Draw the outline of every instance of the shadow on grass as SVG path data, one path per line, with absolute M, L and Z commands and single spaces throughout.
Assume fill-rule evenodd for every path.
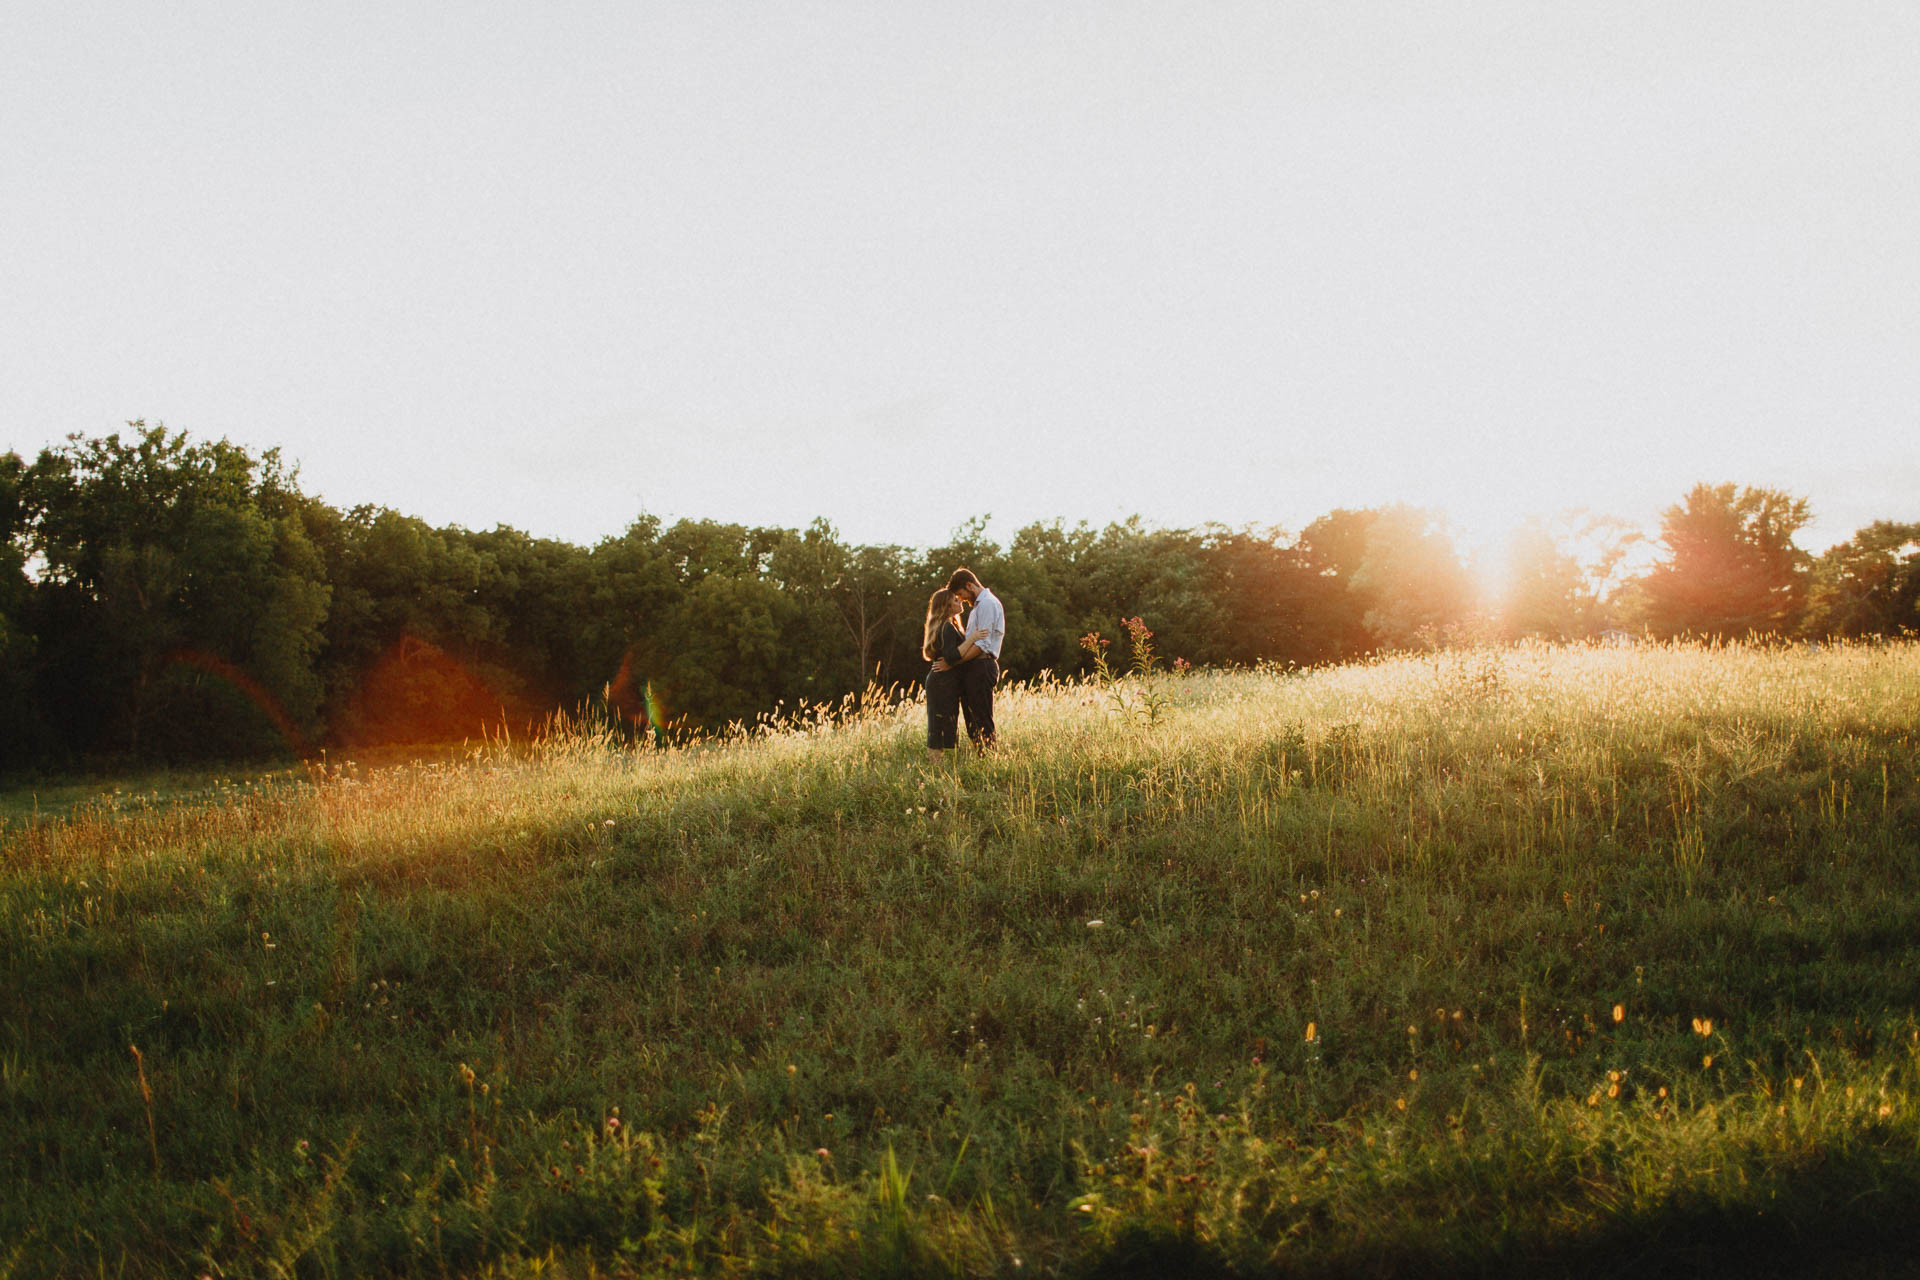
M 1152 1276 L 1257 1280 L 1362 1277 L 1384 1280 L 1551 1277 L 1573 1280 L 1661 1280 L 1685 1277 L 1920 1277 L 1920 1167 L 1890 1179 L 1884 1163 L 1870 1167 L 1826 1164 L 1781 1178 L 1768 1205 L 1676 1204 L 1613 1221 L 1601 1229 L 1574 1237 L 1488 1240 L 1463 1223 L 1450 1232 L 1437 1224 L 1432 1238 L 1419 1246 L 1401 1241 L 1356 1241 L 1306 1253 L 1274 1265 L 1240 1267 L 1213 1244 L 1154 1225 L 1127 1228 L 1107 1250 L 1071 1273 L 1079 1280 L 1143 1280 Z M 1869 1191 L 1860 1185 L 1862 1175 L 1878 1181 Z

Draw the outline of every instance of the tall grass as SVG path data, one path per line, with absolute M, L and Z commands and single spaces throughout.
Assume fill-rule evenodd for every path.
M 761 727 L 697 747 L 630 747 L 599 731 L 407 767 L 334 762 L 305 780 L 225 785 L 176 802 L 118 801 L 0 828 L 0 1274 L 651 1274 L 668 1270 L 1008 1274 L 1135 1266 L 1265 1273 L 1609 1271 L 1626 1252 L 1651 1270 L 1900 1257 L 1919 1180 L 1920 651 L 1912 646 L 1810 650 L 1734 648 L 1472 650 L 1297 674 L 1268 671 L 1161 677 L 1153 725 L 1085 684 L 1004 690 L 1000 752 L 929 760 L 916 704 Z

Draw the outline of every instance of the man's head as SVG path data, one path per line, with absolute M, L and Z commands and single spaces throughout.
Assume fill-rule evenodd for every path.
M 947 589 L 962 596 L 970 603 L 977 599 L 982 589 L 982 585 L 976 576 L 970 569 L 963 567 L 955 570 L 948 580 Z

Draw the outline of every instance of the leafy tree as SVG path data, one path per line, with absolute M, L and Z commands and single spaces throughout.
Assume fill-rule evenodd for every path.
M 1662 514 L 1660 538 L 1666 556 L 1636 584 L 1636 602 L 1641 618 L 1655 634 L 1730 638 L 1788 632 L 1799 619 L 1804 597 L 1808 556 L 1791 541 L 1810 517 L 1807 502 L 1776 489 L 1700 484 Z
M 1430 512 L 1401 504 L 1378 511 L 1366 531 L 1366 550 L 1349 586 L 1368 603 L 1363 623 L 1384 643 L 1395 647 L 1438 643 L 1448 630 L 1469 621 L 1473 598 L 1473 587 L 1440 520 Z
M 817 669 L 815 682 L 827 699 L 848 692 L 862 698 L 868 683 L 906 677 L 906 673 L 892 674 L 898 665 L 895 642 L 896 625 L 905 613 L 919 619 L 910 584 L 914 567 L 908 551 L 898 546 L 846 547 L 828 521 L 817 520 L 801 533 L 786 532 L 776 544 L 769 561 L 769 574 L 784 589 L 792 591 L 809 612 L 811 638 L 817 638 L 821 649 L 789 655 L 790 663 L 811 659 Z M 910 665 L 917 675 L 918 652 Z M 844 662 L 828 656 L 843 653 Z
M 1369 534 L 1380 513 L 1371 509 L 1337 509 L 1307 525 L 1296 542 L 1295 552 L 1306 580 L 1302 583 L 1297 662 L 1304 664 L 1342 660 L 1371 652 L 1382 640 L 1366 621 L 1375 604 L 1375 594 L 1359 577 L 1367 552 Z
M 26 573 L 28 551 L 24 487 L 28 467 L 17 452 L 0 453 L 0 727 L 0 769 L 26 766 L 46 746 L 34 697 L 33 674 L 36 648 L 30 611 L 32 584 Z
M 131 439 L 70 437 L 65 446 L 43 452 L 23 478 L 27 550 L 44 560 L 42 642 L 60 661 L 42 669 L 43 695 L 81 747 L 167 754 L 244 753 L 276 738 L 302 738 L 316 728 L 321 691 L 312 668 L 330 592 L 298 511 L 292 475 L 272 449 L 257 459 L 225 440 L 206 444 L 135 421 Z M 147 743 L 144 733 L 155 722 L 169 727 L 165 742 Z
M 1567 641 L 1597 634 L 1607 621 L 1607 600 L 1618 566 L 1637 538 L 1622 522 L 1573 513 L 1552 523 L 1538 517 L 1531 518 L 1511 535 L 1508 545 L 1507 575 L 1498 608 L 1499 630 L 1509 640 L 1528 637 Z
M 1805 630 L 1811 635 L 1848 637 L 1901 635 L 1920 631 L 1920 523 L 1877 521 L 1821 555 L 1813 564 Z
M 1084 522 L 1069 528 L 1059 520 L 1028 525 L 1015 533 L 997 578 L 990 582 L 1008 603 L 1011 624 L 1016 609 L 1020 625 L 1008 637 L 1009 658 L 1021 671 L 1032 674 L 1047 670 L 1064 677 L 1086 669 L 1086 658 L 1078 639 L 1092 630 L 1114 630 L 1119 610 L 1097 597 L 1087 567 L 1094 557 L 1099 535 Z
M 1542 521 L 1534 517 L 1523 524 L 1508 539 L 1507 577 L 1498 611 L 1500 633 L 1511 639 L 1532 637 L 1554 640 L 1568 639 L 1586 633 L 1593 602 L 1584 595 L 1581 569 L 1575 558 L 1557 545 Z
M 670 705 L 693 715 L 710 729 L 736 721 L 747 723 L 785 703 L 796 704 L 795 689 L 805 689 L 811 670 L 809 653 L 786 642 L 801 611 L 801 605 L 772 582 L 756 576 L 715 572 L 704 574 L 689 587 L 685 600 L 672 616 L 663 640 L 668 655 L 664 673 L 664 695 Z
M 532 712 L 512 671 L 494 661 L 508 641 L 506 621 L 491 604 L 502 592 L 500 568 L 493 554 L 461 528 L 438 529 L 389 509 L 360 506 L 346 512 L 326 538 L 335 598 L 327 620 L 326 673 L 329 727 L 337 742 L 357 744 L 456 740 L 525 721 Z
M 1084 575 L 1092 606 L 1105 612 L 1105 631 L 1117 628 L 1122 617 L 1145 618 L 1161 654 L 1203 662 L 1224 661 L 1230 639 L 1203 534 L 1194 531 L 1148 529 L 1137 516 L 1107 526 L 1087 554 Z
M 1305 665 L 1321 661 L 1338 652 L 1318 630 L 1329 587 L 1298 542 L 1289 543 L 1279 528 L 1232 530 L 1213 526 L 1206 533 L 1201 553 L 1208 564 L 1210 591 L 1222 615 L 1222 633 L 1213 659 L 1249 665 L 1266 659 Z M 1346 587 L 1334 584 L 1342 597 Z
M 611 707 L 633 724 L 646 724 L 662 706 L 656 701 L 650 710 L 645 696 L 655 680 L 664 680 L 668 655 L 662 636 L 687 592 L 674 563 L 675 551 L 662 542 L 660 521 L 645 514 L 633 521 L 621 535 L 601 540 L 588 556 L 586 603 L 579 617 L 580 643 L 584 674 L 597 677 Z

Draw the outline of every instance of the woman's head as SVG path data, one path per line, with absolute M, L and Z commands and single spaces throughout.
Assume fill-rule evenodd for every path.
M 952 614 L 956 594 L 944 587 L 933 592 L 930 596 L 923 631 L 923 657 L 930 661 L 938 659 L 940 655 L 940 632 Z

